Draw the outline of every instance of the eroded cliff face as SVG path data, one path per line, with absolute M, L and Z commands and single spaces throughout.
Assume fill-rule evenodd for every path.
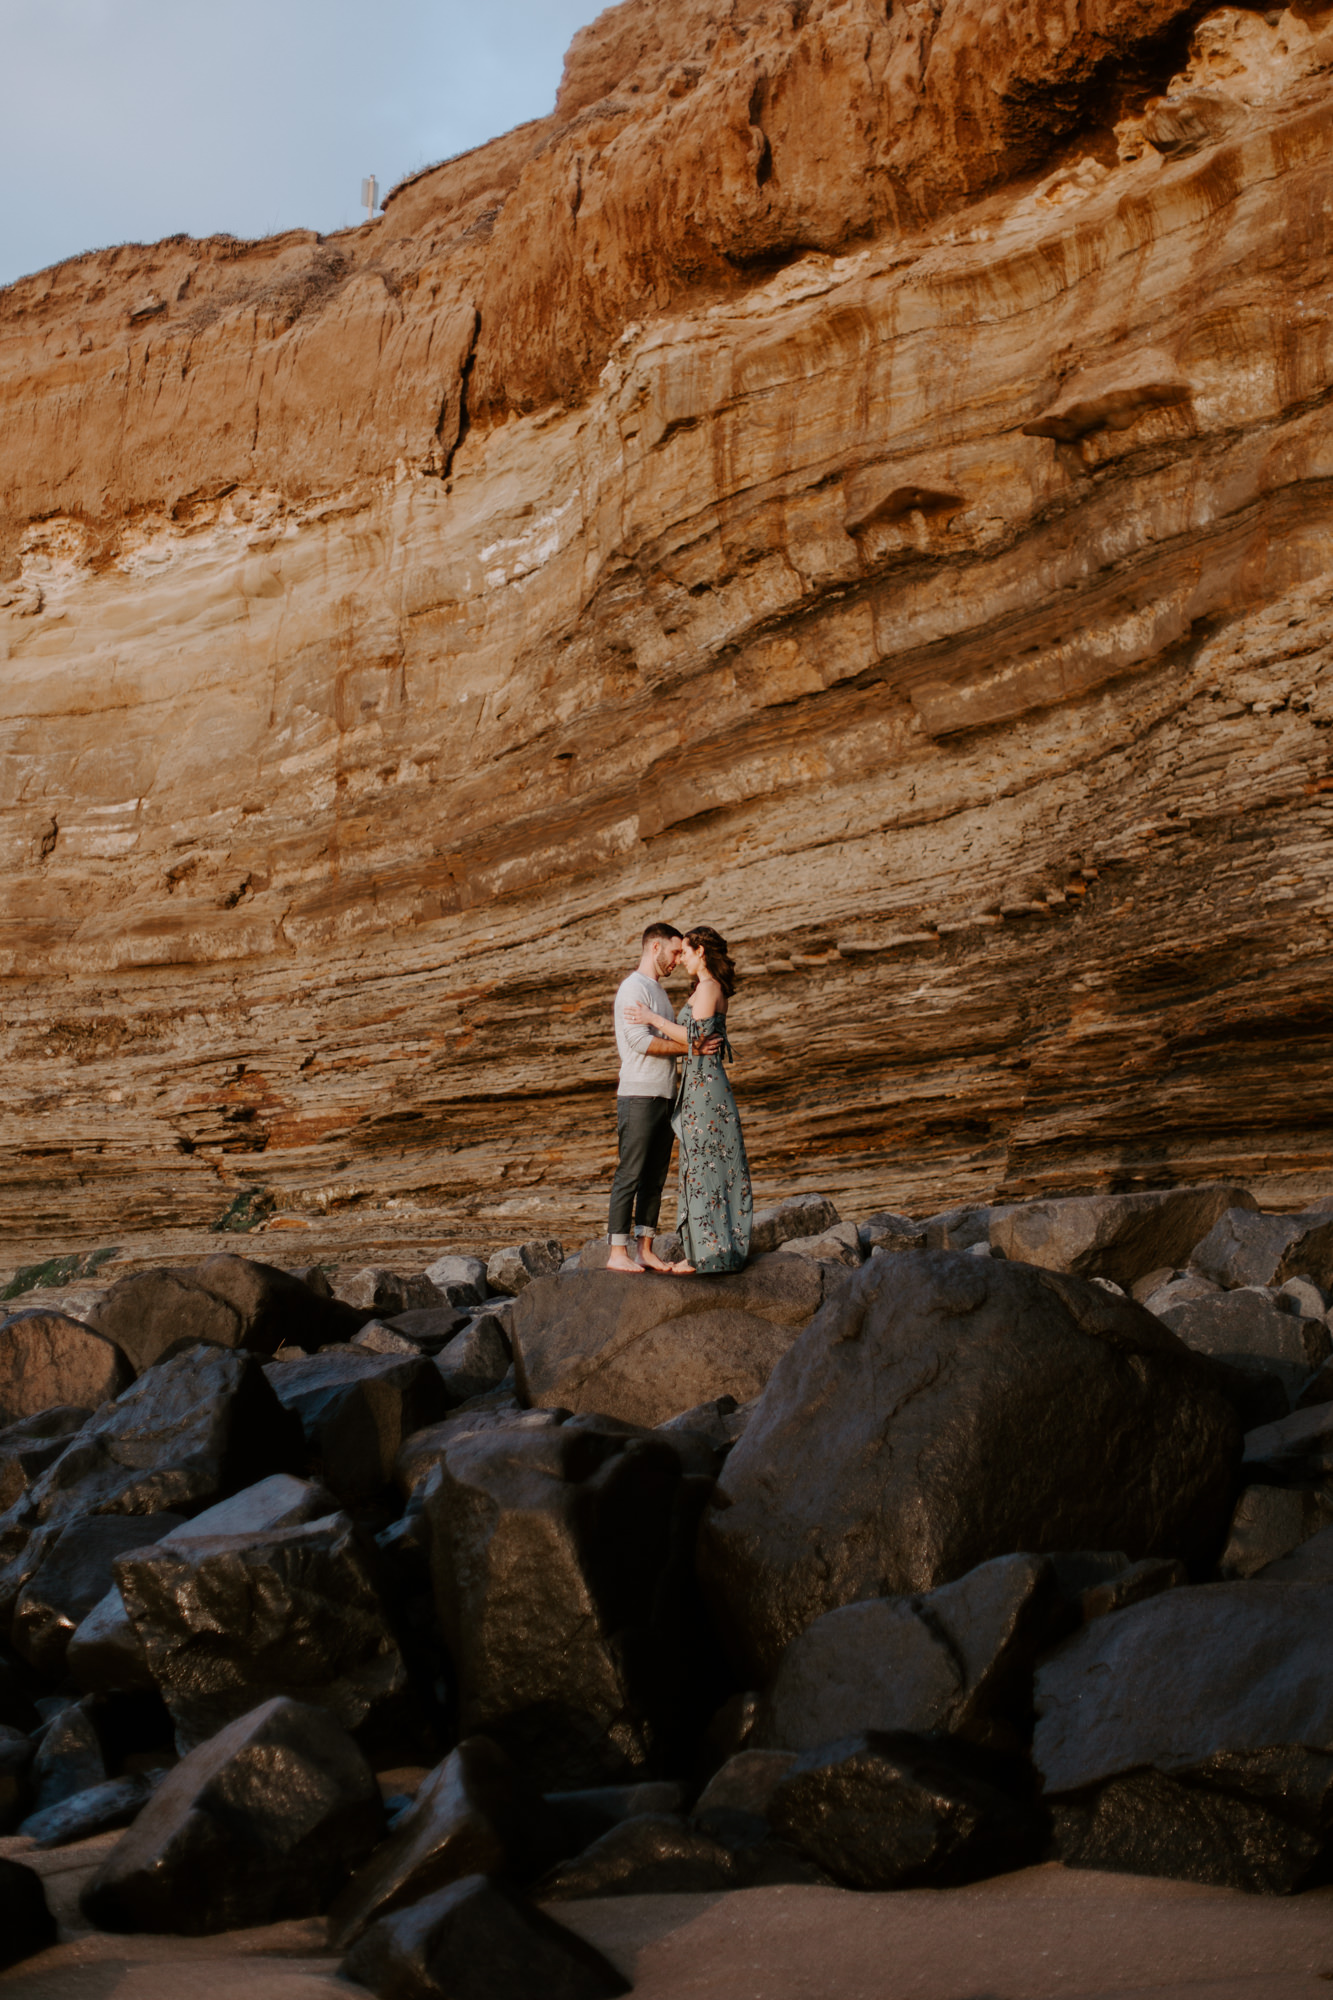
M 176 241 L 91 254 L 0 292 L 3 1109 L 0 1211 L 11 1246 L 210 1221 L 251 1183 L 305 1215 L 397 1205 L 431 1240 L 597 1226 L 613 1146 L 608 994 L 648 920 L 713 921 L 738 948 L 737 1077 L 760 1188 L 827 1187 L 852 1209 L 1234 1176 L 1275 1204 L 1327 1189 L 1333 1104 L 1333 796 L 1332 17 L 1071 0 L 1054 8 L 627 0 L 576 39 L 554 115 L 406 184 L 378 223 L 333 239 Z

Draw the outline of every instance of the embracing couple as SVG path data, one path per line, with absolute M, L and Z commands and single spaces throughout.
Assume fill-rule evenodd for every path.
M 682 934 L 671 925 L 656 922 L 644 930 L 639 967 L 622 982 L 615 999 L 615 1032 L 621 1064 L 617 1100 L 619 1160 L 611 1195 L 609 1269 L 631 1275 L 654 1271 L 688 1274 L 739 1271 L 748 1256 L 752 1216 L 751 1184 L 738 1112 L 722 1062 L 733 1059 L 726 1031 L 727 1009 L 737 981 L 725 940 L 707 926 Z M 669 1265 L 654 1255 L 653 1240 L 675 1135 L 680 1141 L 677 1225 L 685 1253 L 683 1260 Z M 662 982 L 682 962 L 691 979 L 690 996 L 676 1017 Z M 677 1093 L 676 1060 L 684 1064 Z

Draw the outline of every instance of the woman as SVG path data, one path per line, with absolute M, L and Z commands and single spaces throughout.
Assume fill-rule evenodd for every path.
M 676 1022 L 637 1004 L 626 1008 L 626 1017 L 679 1044 L 684 1057 L 682 1086 L 672 1122 L 680 1142 L 678 1225 L 687 1257 L 671 1267 L 677 1274 L 714 1273 L 740 1270 L 748 1256 L 752 1218 L 751 1182 L 738 1113 L 722 1061 L 733 1058 L 724 1027 L 728 1003 L 736 985 L 735 969 L 725 941 L 712 927 L 698 927 L 685 935 L 680 958 L 692 978 L 691 993 Z M 720 1041 L 714 1053 L 704 1053 L 699 1045 L 713 1037 Z

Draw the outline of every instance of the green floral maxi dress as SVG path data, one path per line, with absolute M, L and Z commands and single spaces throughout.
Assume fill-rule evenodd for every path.
M 695 1023 L 689 1001 L 679 1012 L 678 1023 L 687 1027 L 691 1042 L 685 1056 L 680 1094 L 672 1121 L 680 1143 L 677 1223 L 687 1260 L 701 1273 L 720 1273 L 742 1269 L 748 1256 L 753 1212 L 750 1176 L 737 1106 L 722 1062 L 732 1057 L 722 1014 Z M 697 1052 L 697 1043 L 714 1034 L 721 1036 L 723 1047 L 708 1056 Z

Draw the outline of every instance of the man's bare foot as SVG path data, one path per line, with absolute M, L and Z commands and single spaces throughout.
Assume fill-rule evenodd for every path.
M 653 1249 L 651 1239 L 644 1237 L 639 1239 L 639 1257 L 643 1266 L 651 1270 L 668 1274 L 675 1270 L 676 1266 L 658 1258 Z
M 624 1246 L 612 1246 L 605 1269 L 626 1274 L 643 1275 L 643 1266 L 632 1258 Z
M 668 1267 L 673 1274 L 680 1275 L 695 1275 L 695 1267 L 689 1262 L 683 1260 L 674 1263 Z

